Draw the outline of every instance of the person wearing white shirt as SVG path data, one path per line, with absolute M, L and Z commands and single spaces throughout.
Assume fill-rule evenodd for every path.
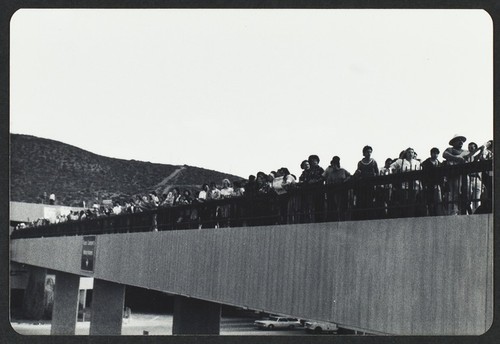
M 119 203 L 117 202 L 116 201 L 115 205 L 112 210 L 113 212 L 113 214 L 117 215 L 121 214 L 122 210 L 122 209 Z
M 223 198 L 231 197 L 233 192 L 233 188 L 230 185 L 230 181 L 227 179 L 223 179 L 222 182 L 222 187 L 220 190 L 220 194 L 222 197 Z
M 414 216 L 417 208 L 417 196 L 421 189 L 421 184 L 419 180 L 415 180 L 411 182 L 408 181 L 402 182 L 397 194 L 395 194 L 401 205 L 406 205 L 402 209 L 402 217 L 409 217 Z M 404 158 L 396 159 L 390 166 L 390 170 L 394 173 L 415 171 L 421 169 L 420 161 L 414 159 L 414 149 L 410 147 L 405 150 Z

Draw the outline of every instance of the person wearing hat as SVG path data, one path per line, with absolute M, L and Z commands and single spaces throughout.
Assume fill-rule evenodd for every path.
M 442 157 L 446 160 L 449 165 L 454 165 L 458 164 L 465 163 L 469 153 L 467 150 L 461 149 L 465 141 L 466 143 L 466 138 L 460 135 L 456 135 L 449 141 L 450 147 L 443 152 Z
M 448 205 L 448 215 L 457 215 L 463 213 L 466 202 L 462 202 L 463 198 L 466 194 L 462 193 L 462 186 L 466 185 L 467 181 L 463 179 L 468 177 L 466 176 L 456 176 L 450 177 L 447 180 L 449 188 L 449 192 L 447 193 Z M 469 155 L 469 151 L 462 148 L 462 147 L 466 140 L 466 137 L 459 135 L 454 135 L 449 142 L 451 146 L 443 152 L 442 156 L 446 161 L 448 165 L 456 165 L 465 163 Z

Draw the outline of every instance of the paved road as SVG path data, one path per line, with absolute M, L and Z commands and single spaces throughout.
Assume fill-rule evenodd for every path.
M 123 321 L 122 330 L 122 335 L 144 335 L 144 331 L 147 331 L 148 335 L 172 335 L 172 315 L 136 314 L 132 314 L 131 318 Z M 307 335 L 303 329 L 266 331 L 256 329 L 253 325 L 253 319 L 249 318 L 227 318 L 223 317 L 221 320 L 221 335 Z M 22 321 L 18 322 L 12 321 L 12 327 L 19 333 L 25 335 L 50 335 L 50 322 L 40 323 L 36 322 Z M 76 335 L 88 335 L 90 324 L 89 322 L 77 322 Z

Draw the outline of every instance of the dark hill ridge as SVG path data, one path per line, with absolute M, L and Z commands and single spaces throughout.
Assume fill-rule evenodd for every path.
M 66 205 L 81 206 L 84 200 L 88 204 L 97 200 L 123 198 L 138 194 L 144 194 L 153 190 L 159 193 L 176 186 L 181 188 L 196 189 L 205 182 L 214 181 L 219 184 L 223 178 L 227 178 L 232 181 L 242 179 L 241 177 L 206 169 L 184 165 L 171 165 L 104 157 L 61 142 L 27 135 L 11 134 L 10 139 L 11 161 L 11 173 L 10 177 L 12 201 L 39 203 L 43 198 L 44 192 L 48 195 L 53 192 L 56 196 L 56 203 Z

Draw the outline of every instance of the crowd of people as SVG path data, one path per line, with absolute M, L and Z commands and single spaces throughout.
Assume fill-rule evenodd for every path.
M 464 150 L 465 136 L 455 135 L 449 142 L 450 147 L 445 149 L 442 154 L 443 161 L 439 161 L 440 151 L 436 146 L 430 150 L 430 156 L 421 162 L 414 149 L 410 147 L 400 152 L 397 158 L 387 158 L 381 168 L 372 157 L 373 147 L 366 145 L 362 150 L 362 159 L 358 162 L 356 170 L 352 174 L 340 166 L 340 156 L 334 156 L 325 170 L 319 164 L 321 159 L 316 155 L 311 155 L 299 165 L 302 171 L 298 178 L 285 167 L 266 173 L 259 171 L 254 175 L 250 175 L 246 181 L 236 180 L 231 183 L 228 179 L 223 179 L 220 187 L 214 182 L 205 183 L 193 196 L 192 191 L 175 187 L 159 196 L 154 190 L 145 195 L 137 195 L 125 201 L 117 201 L 107 206 L 95 204 L 89 209 L 71 212 L 66 215 L 58 215 L 51 223 L 83 220 L 127 213 L 138 213 L 155 209 L 236 197 L 252 197 L 266 194 L 281 195 L 294 189 L 306 186 L 333 185 L 379 176 L 385 176 L 397 173 L 421 170 L 429 171 L 440 166 L 463 164 L 469 162 L 493 159 L 493 141 L 491 140 L 480 146 L 471 141 Z M 419 198 L 425 204 L 424 215 L 441 215 L 472 214 L 476 212 L 484 200 L 488 200 L 482 207 L 490 206 L 486 211 L 491 211 L 492 187 L 492 171 L 470 173 L 464 176 L 431 177 L 412 180 L 397 184 L 384 184 L 376 186 L 355 187 L 351 190 L 328 192 L 319 198 L 308 201 L 317 209 L 322 207 L 331 214 L 336 214 L 332 220 L 347 220 L 345 215 L 347 208 L 363 209 L 380 208 L 387 215 L 390 208 L 396 204 L 400 206 L 408 205 L 409 212 L 406 216 L 415 215 L 415 210 L 409 205 L 418 203 Z M 50 222 L 46 219 L 39 219 L 26 224 L 19 224 L 20 228 L 45 225 Z M 327 204 L 320 205 L 327 198 Z

